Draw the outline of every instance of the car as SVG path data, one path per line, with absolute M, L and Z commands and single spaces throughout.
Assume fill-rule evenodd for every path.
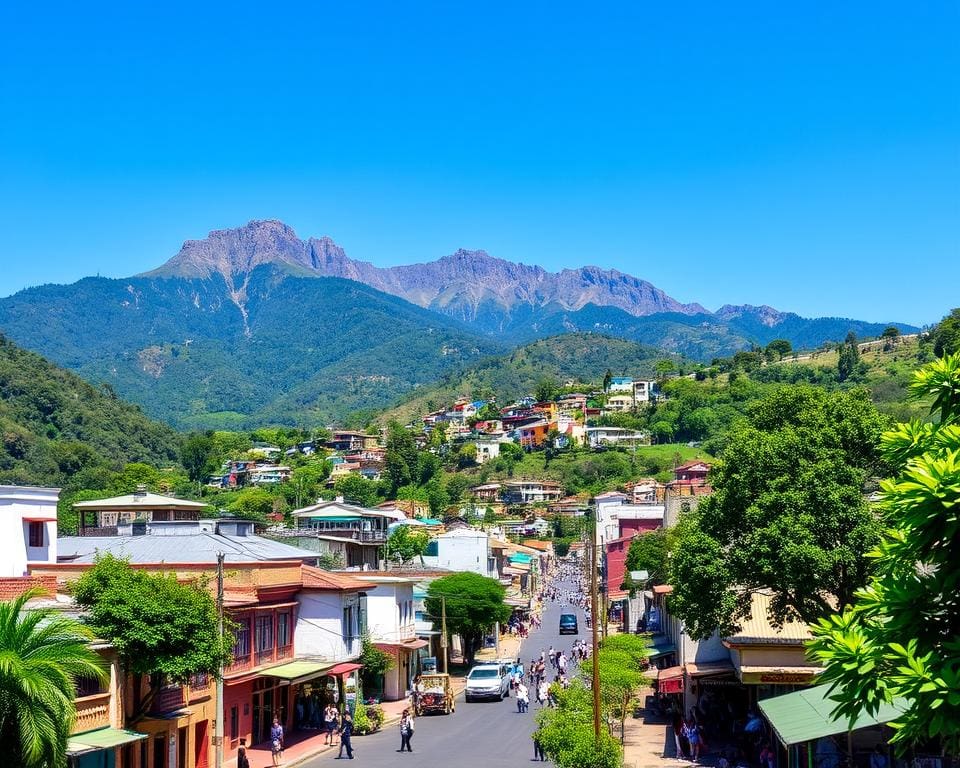
M 578 624 L 576 614 L 561 614 L 559 622 L 559 635 L 570 634 L 578 635 Z
M 492 664 L 478 664 L 471 669 L 466 678 L 465 701 L 469 702 L 479 699 L 501 699 L 509 696 L 509 686 L 510 678 L 506 665 L 494 663 Z

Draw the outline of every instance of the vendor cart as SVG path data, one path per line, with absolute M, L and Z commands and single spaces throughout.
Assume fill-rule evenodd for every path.
M 440 712 L 447 714 L 455 711 L 455 699 L 452 682 L 448 674 L 440 673 L 423 674 L 420 678 L 421 690 L 415 694 L 415 712 L 417 716 L 430 712 Z

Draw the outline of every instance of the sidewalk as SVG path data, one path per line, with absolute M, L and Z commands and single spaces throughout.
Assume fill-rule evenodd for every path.
M 292 732 L 288 738 L 281 762 L 282 768 L 292 768 L 321 754 L 335 750 L 339 751 L 339 737 L 334 746 L 325 746 L 324 735 L 321 731 L 307 730 Z M 380 702 L 386 716 L 380 730 L 384 730 L 398 723 L 403 710 L 410 706 L 410 698 L 405 698 L 394 702 Z M 251 768 L 270 768 L 272 764 L 272 757 L 269 744 L 265 743 L 247 749 L 247 754 Z M 501 637 L 500 648 L 501 657 L 516 659 L 523 641 L 518 637 L 506 635 Z M 486 648 L 476 654 L 477 661 L 490 660 L 496 658 L 495 648 Z M 463 676 L 453 676 L 452 682 L 455 695 L 459 695 L 466 685 Z M 236 758 L 224 761 L 225 768 L 236 768 Z M 354 736 L 354 744 L 362 744 L 363 736 Z
M 689 759 L 678 757 L 672 726 L 667 718 L 644 706 L 638 709 L 633 717 L 627 719 L 625 724 L 623 764 L 625 768 L 672 768 L 698 766 L 715 766 L 719 757 L 716 751 L 705 751 L 698 763 L 692 763 Z M 653 690 L 645 687 L 638 698 L 645 703 L 653 698 Z

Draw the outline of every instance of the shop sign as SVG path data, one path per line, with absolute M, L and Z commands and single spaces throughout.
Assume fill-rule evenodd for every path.
M 682 693 L 684 688 L 683 677 L 676 677 L 658 681 L 658 689 L 661 694 L 665 694 Z
M 792 673 L 769 671 L 771 672 L 746 672 L 742 674 L 742 682 L 752 684 L 806 684 L 810 682 L 815 672 L 803 673 L 790 672 Z

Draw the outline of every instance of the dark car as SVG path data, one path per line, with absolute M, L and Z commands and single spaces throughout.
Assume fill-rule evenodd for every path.
M 563 635 L 566 634 L 578 634 L 578 624 L 576 614 L 561 614 L 559 622 L 559 634 Z

